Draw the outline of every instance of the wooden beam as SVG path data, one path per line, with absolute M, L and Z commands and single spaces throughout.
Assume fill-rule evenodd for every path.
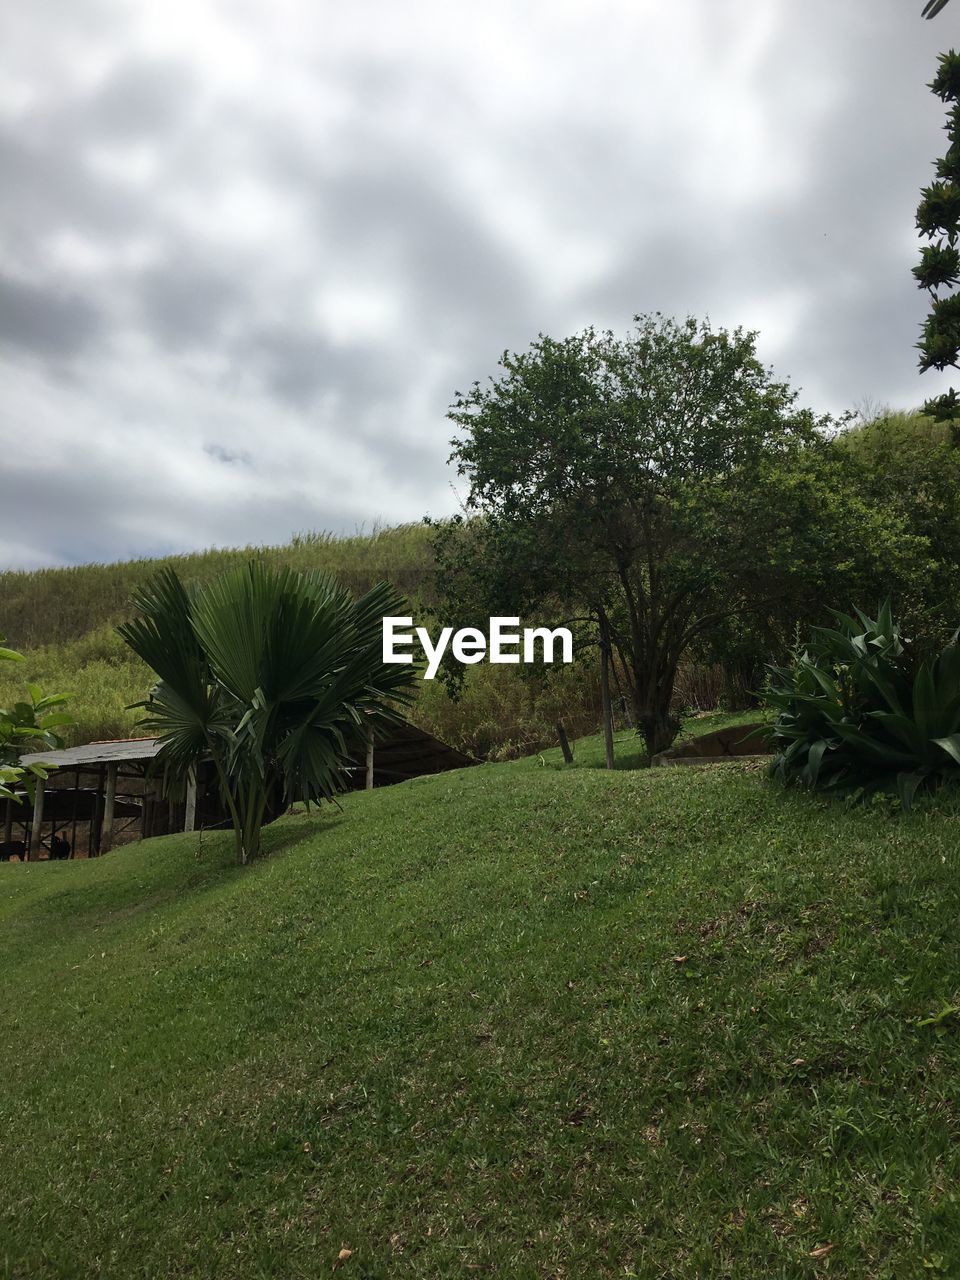
M 149 838 L 150 834 L 153 803 L 153 796 L 145 789 L 143 794 L 142 801 L 140 836 L 141 839 Z
M 78 796 L 80 784 L 80 772 L 78 768 L 75 772 L 73 792 L 74 796 L 72 816 L 71 838 L 71 858 L 76 857 L 77 845 Z
M 33 809 L 33 816 L 31 828 L 29 852 L 28 856 L 30 861 L 39 860 L 39 854 L 42 831 L 44 792 L 44 782 L 43 778 L 37 778 L 35 784 L 35 795 Z
M 90 833 L 88 845 L 88 857 L 98 856 L 101 850 L 103 813 L 104 808 L 105 770 L 103 765 L 98 767 L 97 778 L 97 784 L 94 794 L 90 826 Z
M 115 804 L 118 767 L 117 762 L 113 761 L 107 764 L 106 785 L 103 816 L 103 831 L 101 843 L 101 847 L 104 852 L 109 851 L 112 847 L 114 835 Z

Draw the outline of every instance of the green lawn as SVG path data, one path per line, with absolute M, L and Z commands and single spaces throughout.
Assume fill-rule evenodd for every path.
M 601 732 L 578 740 L 571 745 L 574 758 L 571 766 L 565 765 L 559 745 L 516 761 L 516 767 L 523 768 L 535 767 L 565 770 L 572 768 L 605 769 L 606 763 L 604 739 Z M 741 712 L 718 712 L 702 713 L 684 720 L 675 745 L 679 745 L 688 739 L 731 726 L 753 724 L 768 718 L 763 710 L 753 709 Z M 629 770 L 646 767 L 647 755 L 642 740 L 632 728 L 614 732 L 615 768 Z
M 750 766 L 627 771 L 538 767 L 536 758 L 348 796 L 341 812 L 287 817 L 268 830 L 270 857 L 244 870 L 231 867 L 229 837 L 176 836 L 129 847 L 94 862 L 0 866 L 0 1273 L 12 1277 L 322 1277 L 348 1248 L 337 1277 L 668 1278 L 960 1276 L 960 1026 L 953 1014 L 928 1027 L 919 1022 L 960 999 L 960 817 L 955 806 L 927 807 L 904 820 L 877 808 L 852 811 L 777 790 Z

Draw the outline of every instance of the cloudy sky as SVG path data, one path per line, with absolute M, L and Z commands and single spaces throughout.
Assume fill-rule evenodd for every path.
M 926 88 L 939 51 L 959 39 L 960 0 L 931 23 L 920 20 L 921 0 L 415 0 L 353 0 L 347 5 L 301 0 L 33 0 L 4 6 L 0 32 L 0 567 L 26 567 L 285 539 L 303 529 L 346 531 L 451 511 L 455 504 L 445 413 L 455 390 L 494 371 L 500 351 L 595 324 L 625 331 L 636 312 L 688 313 L 759 330 L 761 355 L 821 413 L 868 405 L 912 406 L 950 381 L 917 374 L 914 345 L 926 305 L 912 282 L 917 194 L 942 146 L 943 109 Z

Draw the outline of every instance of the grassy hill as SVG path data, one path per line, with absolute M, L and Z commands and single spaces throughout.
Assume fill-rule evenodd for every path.
M 241 871 L 231 865 L 228 836 L 180 836 L 147 842 L 89 863 L 0 865 L 0 1144 L 0 1272 L 15 1277 L 312 1277 L 336 1272 L 353 1277 L 737 1277 L 960 1275 L 960 1026 L 954 1013 L 922 1025 L 960 997 L 960 813 L 943 802 L 903 819 L 878 808 L 850 811 L 776 789 L 747 766 L 644 771 L 563 770 L 549 754 L 347 797 L 342 810 L 289 816 L 268 829 L 270 857 Z M 597 745 L 580 744 L 580 764 L 598 758 Z
M 0 623 L 9 642 L 20 650 L 68 644 L 127 618 L 131 593 L 146 577 L 165 566 L 173 566 L 185 580 L 202 582 L 254 556 L 299 570 L 321 570 L 336 574 L 344 583 L 360 593 L 377 581 L 385 578 L 409 595 L 431 598 L 433 565 L 429 529 L 421 525 L 405 525 L 342 537 L 323 532 L 298 535 L 287 545 L 208 550 L 165 558 L 25 571 L 0 571 Z

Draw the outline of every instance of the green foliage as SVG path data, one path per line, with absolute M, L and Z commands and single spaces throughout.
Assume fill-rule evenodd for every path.
M 466 518 L 442 526 L 435 536 L 439 589 L 449 609 L 517 613 L 539 607 L 563 618 L 588 617 L 608 628 L 649 753 L 669 747 L 678 726 L 672 708 L 678 666 L 690 649 L 730 620 L 801 616 L 806 607 L 885 574 L 889 583 L 916 577 L 919 545 L 893 514 L 864 500 L 853 481 L 853 468 L 826 440 L 828 421 L 797 407 L 796 394 L 757 359 L 755 335 L 657 316 L 637 317 L 637 329 L 624 339 L 591 329 L 561 342 L 542 336 L 524 354 L 503 354 L 500 376 L 457 397 L 450 416 L 461 430 L 452 455 L 470 484 Z
M 19 765 L 20 757 L 25 751 L 41 748 L 56 749 L 63 745 L 59 731 L 73 723 L 71 716 L 59 709 L 69 699 L 67 694 L 44 695 L 36 683 L 26 682 L 27 699 L 19 699 L 9 707 L 0 707 L 0 799 L 19 801 L 19 788 L 24 786 L 31 792 L 33 778 L 45 778 L 48 774 L 42 764 Z M 19 652 L 0 646 L 0 662 L 20 664 L 25 660 Z
M 252 561 L 190 592 L 171 568 L 160 571 L 135 593 L 133 600 L 140 616 L 118 628 L 120 635 L 160 678 L 146 702 L 142 726 L 163 739 L 158 759 L 174 780 L 183 781 L 202 756 L 212 757 L 233 823 L 239 862 L 245 862 L 259 852 L 261 826 L 281 794 L 284 802 L 328 800 L 345 787 L 345 771 L 354 753 L 365 745 L 368 733 L 377 733 L 400 718 L 397 707 L 408 702 L 415 673 L 411 665 L 385 665 L 381 659 L 381 618 L 402 612 L 403 599 L 387 584 L 379 583 L 357 600 L 327 575 L 271 568 L 260 561 Z
M 956 288 L 960 274 L 960 103 L 960 59 L 953 50 L 940 55 L 938 73 L 929 88 L 944 102 L 951 104 L 945 128 L 949 141 L 948 150 L 936 163 L 937 180 L 922 190 L 915 222 L 920 235 L 935 242 L 922 248 L 920 262 L 912 271 L 919 285 L 931 294 L 930 309 L 919 344 L 921 373 L 931 368 L 941 371 L 949 367 L 957 368 L 960 355 L 960 297 L 950 291 Z M 929 401 L 924 407 L 925 412 L 940 421 L 952 421 L 959 415 L 956 392 L 952 389 L 947 394 Z
M 21 699 L 19 671 L 42 688 L 70 688 L 74 726 L 63 731 L 70 744 L 127 737 L 137 733 L 137 704 L 145 698 L 155 678 L 149 667 L 122 641 L 113 624 L 127 616 L 131 592 L 152 572 L 171 566 L 188 586 L 198 585 L 251 557 L 240 551 L 213 551 L 161 561 L 0 574 L 5 613 L 17 634 L 33 637 L 20 665 L 0 663 L 0 706 Z M 450 699 L 441 681 L 419 682 L 409 717 L 430 732 L 473 755 L 501 760 L 555 743 L 555 719 L 562 716 L 571 734 L 591 733 L 598 723 L 600 702 L 595 652 L 587 642 L 596 638 L 585 629 L 577 634 L 575 652 L 585 660 L 551 670 L 484 664 L 455 669 L 462 677 L 457 700 Z M 299 537 L 286 547 L 261 549 L 256 555 L 268 565 L 327 570 L 359 595 L 382 577 L 407 596 L 419 624 L 432 626 L 439 621 L 468 625 L 474 620 L 465 609 L 436 616 L 435 571 L 429 528 L 402 526 L 351 538 Z M 716 705 L 713 696 L 695 701 L 701 708 Z M 522 610 L 533 626 L 541 614 Z M 696 679 L 696 670 L 686 663 L 686 674 Z
M 923 414 L 885 411 L 836 438 L 836 451 L 848 457 L 856 471 L 855 481 L 870 504 L 887 512 L 918 544 L 914 571 L 902 577 L 897 599 L 897 611 L 910 635 L 925 638 L 941 637 L 956 624 L 960 599 L 960 451 L 953 444 L 949 426 Z M 891 589 L 884 575 L 874 583 L 863 581 L 859 594 L 881 597 Z M 839 598 L 835 587 L 828 584 L 826 598 Z
M 880 789 L 896 790 L 904 809 L 909 809 L 918 790 L 960 780 L 960 647 L 957 633 L 935 658 L 922 658 L 903 640 L 888 601 L 873 620 L 857 610 L 856 618 L 836 612 L 837 628 L 815 628 L 808 643 L 796 652 L 790 666 L 771 666 L 766 699 L 778 712 L 771 734 L 777 753 L 770 769 L 787 783 L 839 793 L 867 794 Z

